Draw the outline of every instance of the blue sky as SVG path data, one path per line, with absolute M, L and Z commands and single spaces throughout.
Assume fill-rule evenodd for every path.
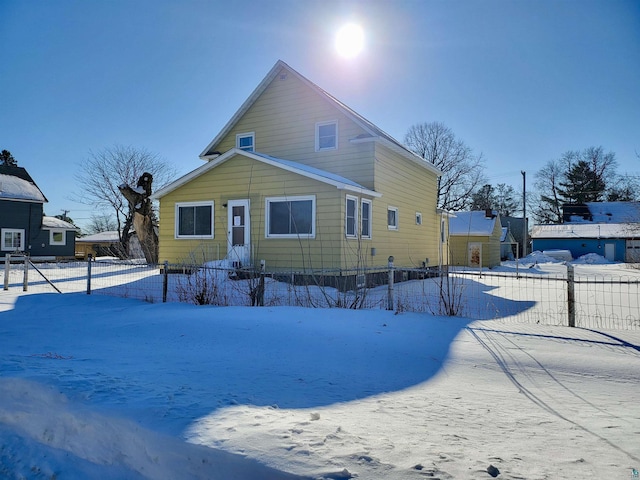
M 118 144 L 142 147 L 157 153 L 181 175 L 201 165 L 199 155 L 279 58 L 399 140 L 412 124 L 441 120 L 475 151 L 484 155 L 490 184 L 507 183 L 520 190 L 525 169 L 530 190 L 536 170 L 565 151 L 597 146 L 616 153 L 620 173 L 640 174 L 640 68 L 640 1 L 550 1 L 306 1 L 102 0 L 0 0 L 0 149 L 8 149 L 36 181 L 50 201 L 45 207 L 47 215 L 59 215 L 64 208 L 81 225 L 89 220 L 92 209 L 71 200 L 70 192 L 81 190 L 73 176 L 91 151 Z M 362 24 L 366 37 L 365 49 L 357 58 L 347 60 L 338 56 L 332 42 L 337 29 L 349 20 Z

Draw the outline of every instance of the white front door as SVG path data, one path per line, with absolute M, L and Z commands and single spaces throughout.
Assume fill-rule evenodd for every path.
M 250 263 L 250 231 L 249 202 L 248 198 L 240 200 L 230 200 L 227 205 L 228 215 L 228 229 L 227 236 L 228 242 L 227 259 L 245 266 Z

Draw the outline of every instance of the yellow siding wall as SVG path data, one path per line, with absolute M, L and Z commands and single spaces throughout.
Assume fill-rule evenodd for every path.
M 312 166 L 350 179 L 369 189 L 373 189 L 373 143 L 351 143 L 350 140 L 366 132 L 340 112 L 337 108 L 295 76 L 289 73 L 283 81 L 278 75 L 233 128 L 231 132 L 214 148 L 220 152 L 224 152 L 236 146 L 236 134 L 251 132 L 255 132 L 255 151 Z M 315 152 L 315 123 L 338 120 L 338 150 Z
M 440 216 L 436 211 L 437 176 L 423 167 L 402 157 L 383 146 L 377 145 L 376 150 L 375 177 L 375 190 L 383 194 L 382 198 L 374 199 L 373 213 L 374 217 L 373 223 L 374 227 L 371 245 L 376 248 L 378 264 L 386 264 L 387 258 L 393 254 L 396 266 L 417 267 L 428 260 L 428 266 L 437 266 L 440 254 Z M 399 226 L 397 231 L 387 229 L 387 211 L 389 206 L 398 208 Z M 422 225 L 416 225 L 416 212 L 422 213 Z
M 207 261 L 225 257 L 227 250 L 227 209 L 222 206 L 230 200 L 250 198 L 251 241 L 254 260 L 266 259 L 268 269 L 340 268 L 342 259 L 340 254 L 343 237 L 343 193 L 335 187 L 240 156 L 236 156 L 161 198 L 160 203 L 160 243 L 159 258 L 161 262 L 198 264 Z M 316 194 L 316 239 L 281 239 L 265 238 L 265 197 L 291 196 Z M 207 201 L 214 200 L 214 239 L 175 239 L 175 203 L 180 202 Z

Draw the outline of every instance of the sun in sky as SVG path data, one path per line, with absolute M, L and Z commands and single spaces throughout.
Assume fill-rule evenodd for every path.
M 360 26 L 354 23 L 347 23 L 338 30 L 335 39 L 335 46 L 338 54 L 345 58 L 352 58 L 358 55 L 362 50 L 364 46 L 364 31 Z

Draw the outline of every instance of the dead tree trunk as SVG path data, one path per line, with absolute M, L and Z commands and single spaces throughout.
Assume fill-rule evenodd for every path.
M 145 172 L 139 179 L 135 188 L 125 184 L 118 186 L 120 191 L 129 203 L 130 211 L 133 211 L 133 226 L 138 238 L 147 263 L 153 264 L 157 264 L 158 260 L 158 238 L 154 223 L 154 216 L 150 199 L 153 176 L 149 173 Z

